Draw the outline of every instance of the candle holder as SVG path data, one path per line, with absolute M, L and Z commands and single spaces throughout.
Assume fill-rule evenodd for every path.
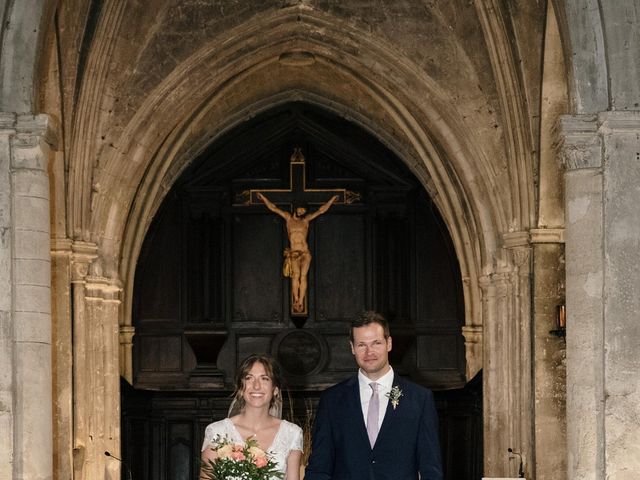
M 558 305 L 556 311 L 556 329 L 550 331 L 549 333 L 564 339 L 566 336 L 566 305 Z

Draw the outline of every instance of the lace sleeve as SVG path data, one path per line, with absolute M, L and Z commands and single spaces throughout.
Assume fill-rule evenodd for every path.
M 297 425 L 291 424 L 292 428 L 292 432 L 291 439 L 290 450 L 294 450 L 298 451 L 303 452 L 303 432 L 301 428 Z
M 201 451 L 204 451 L 208 446 L 213 445 L 215 440 L 219 437 L 226 437 L 227 435 L 226 429 L 223 421 L 210 424 L 206 427 L 205 432 L 204 439 Z

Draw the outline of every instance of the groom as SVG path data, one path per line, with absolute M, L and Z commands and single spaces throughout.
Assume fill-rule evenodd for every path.
M 443 480 L 443 475 L 440 460 L 437 416 L 431 391 L 396 376 L 387 358 L 392 345 L 388 324 L 384 317 L 374 312 L 366 312 L 352 322 L 350 334 L 352 352 L 360 368 L 357 375 L 330 388 L 322 394 L 316 416 L 312 442 L 312 450 L 304 480 L 435 480 Z

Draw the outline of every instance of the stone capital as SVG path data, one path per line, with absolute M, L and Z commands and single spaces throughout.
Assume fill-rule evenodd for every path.
M 530 256 L 531 243 L 530 232 L 528 231 L 518 231 L 516 232 L 511 232 L 503 234 L 503 247 L 509 251 L 515 265 L 519 268 L 523 267 L 526 263 Z
M 602 165 L 602 141 L 599 132 L 599 124 L 597 115 L 562 115 L 556 127 L 557 142 L 556 145 L 561 166 L 567 170 L 572 170 L 592 168 L 600 168 Z
M 128 345 L 132 344 L 135 333 L 135 327 L 128 325 L 121 325 L 119 328 L 119 340 L 121 345 Z
M 471 380 L 483 367 L 483 344 L 484 340 L 483 335 L 483 327 L 479 325 L 466 325 L 462 327 L 462 334 L 465 340 L 465 344 L 466 372 L 467 380 Z
M 470 344 L 482 344 L 483 338 L 483 327 L 480 325 L 466 325 L 462 327 L 462 333 L 465 339 L 465 343 Z
M 25 169 L 47 171 L 49 162 L 49 153 L 51 146 L 56 144 L 54 129 L 52 125 L 51 117 L 47 115 L 18 115 L 11 113 L 0 113 L 0 134 L 6 135 L 11 146 L 11 167 L 15 170 Z
M 72 283 L 85 282 L 88 274 L 90 265 L 98 256 L 98 248 L 96 244 L 87 242 L 81 242 L 77 241 L 72 243 L 71 247 L 72 251 L 71 258 L 72 262 L 72 266 L 71 270 L 72 274 Z
M 28 138 L 34 138 L 43 139 L 50 145 L 56 145 L 57 141 L 56 133 L 57 127 L 54 120 L 51 116 L 45 114 L 31 115 L 21 115 L 11 112 L 0 112 L 0 134 L 11 135 L 15 135 L 19 137 L 22 142 L 29 142 Z

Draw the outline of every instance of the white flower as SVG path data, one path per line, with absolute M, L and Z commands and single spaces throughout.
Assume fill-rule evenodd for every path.
M 396 408 L 399 404 L 399 400 L 403 395 L 402 390 L 396 385 L 397 386 L 393 386 L 391 390 L 385 395 L 389 398 L 394 410 L 396 409 Z

